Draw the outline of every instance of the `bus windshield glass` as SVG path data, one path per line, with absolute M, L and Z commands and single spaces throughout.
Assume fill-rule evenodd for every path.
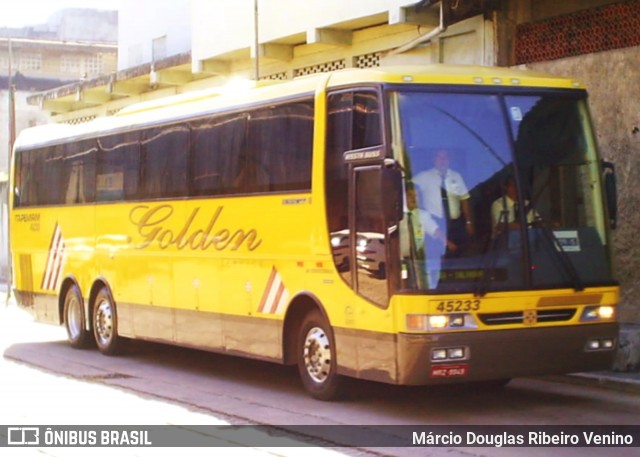
M 580 291 L 587 286 L 613 284 L 599 164 L 583 91 L 564 91 L 521 93 L 451 93 L 400 90 L 390 92 L 393 154 L 404 170 L 406 195 L 405 215 L 400 224 L 400 250 L 403 288 L 446 293 L 472 293 L 480 295 L 490 291 L 536 288 L 572 288 Z

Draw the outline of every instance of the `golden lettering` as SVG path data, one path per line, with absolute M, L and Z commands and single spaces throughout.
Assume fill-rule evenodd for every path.
M 223 207 L 216 208 L 205 229 L 199 228 L 194 229 L 195 220 L 201 208 L 194 208 L 177 233 L 165 226 L 174 213 L 174 209 L 169 205 L 161 205 L 154 207 L 143 205 L 138 205 L 131 210 L 129 218 L 131 223 L 136 226 L 138 234 L 142 237 L 142 242 L 136 245 L 136 249 L 143 249 L 155 243 L 163 250 L 173 246 L 180 250 L 187 248 L 204 251 L 210 249 L 221 251 L 229 249 L 233 251 L 237 250 L 244 246 L 251 252 L 261 245 L 262 241 L 255 229 L 246 230 L 238 229 L 234 231 L 227 228 L 217 229 L 220 217 L 223 211 Z

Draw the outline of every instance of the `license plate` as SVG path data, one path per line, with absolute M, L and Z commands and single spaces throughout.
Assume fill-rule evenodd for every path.
M 442 365 L 432 366 L 431 371 L 431 378 L 437 378 L 454 377 L 467 376 L 468 366 L 467 364 L 460 364 L 458 365 Z

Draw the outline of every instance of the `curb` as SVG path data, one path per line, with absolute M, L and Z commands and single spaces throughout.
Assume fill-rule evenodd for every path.
M 578 373 L 563 375 L 556 375 L 546 376 L 539 378 L 547 381 L 605 389 L 627 393 L 640 393 L 640 372 L 627 373 L 611 372 L 596 372 L 594 373 Z

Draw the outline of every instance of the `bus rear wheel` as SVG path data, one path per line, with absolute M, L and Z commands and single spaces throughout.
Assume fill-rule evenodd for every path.
M 111 294 L 107 288 L 102 287 L 95 298 L 93 310 L 93 327 L 95 340 L 100 352 L 106 355 L 116 355 L 121 351 L 123 344 L 122 337 L 118 336 L 117 325 L 117 316 L 115 303 L 112 298 Z
M 315 310 L 307 314 L 301 325 L 297 347 L 297 360 L 298 370 L 305 388 L 313 398 L 325 401 L 334 400 L 340 396 L 344 379 L 337 372 L 337 365 L 335 341 L 329 325 L 319 311 Z
M 86 319 L 82 296 L 78 287 L 74 284 L 66 291 L 63 310 L 64 324 L 67 332 L 69 344 L 74 348 L 79 349 L 88 347 L 91 341 L 91 334 L 86 328 Z

